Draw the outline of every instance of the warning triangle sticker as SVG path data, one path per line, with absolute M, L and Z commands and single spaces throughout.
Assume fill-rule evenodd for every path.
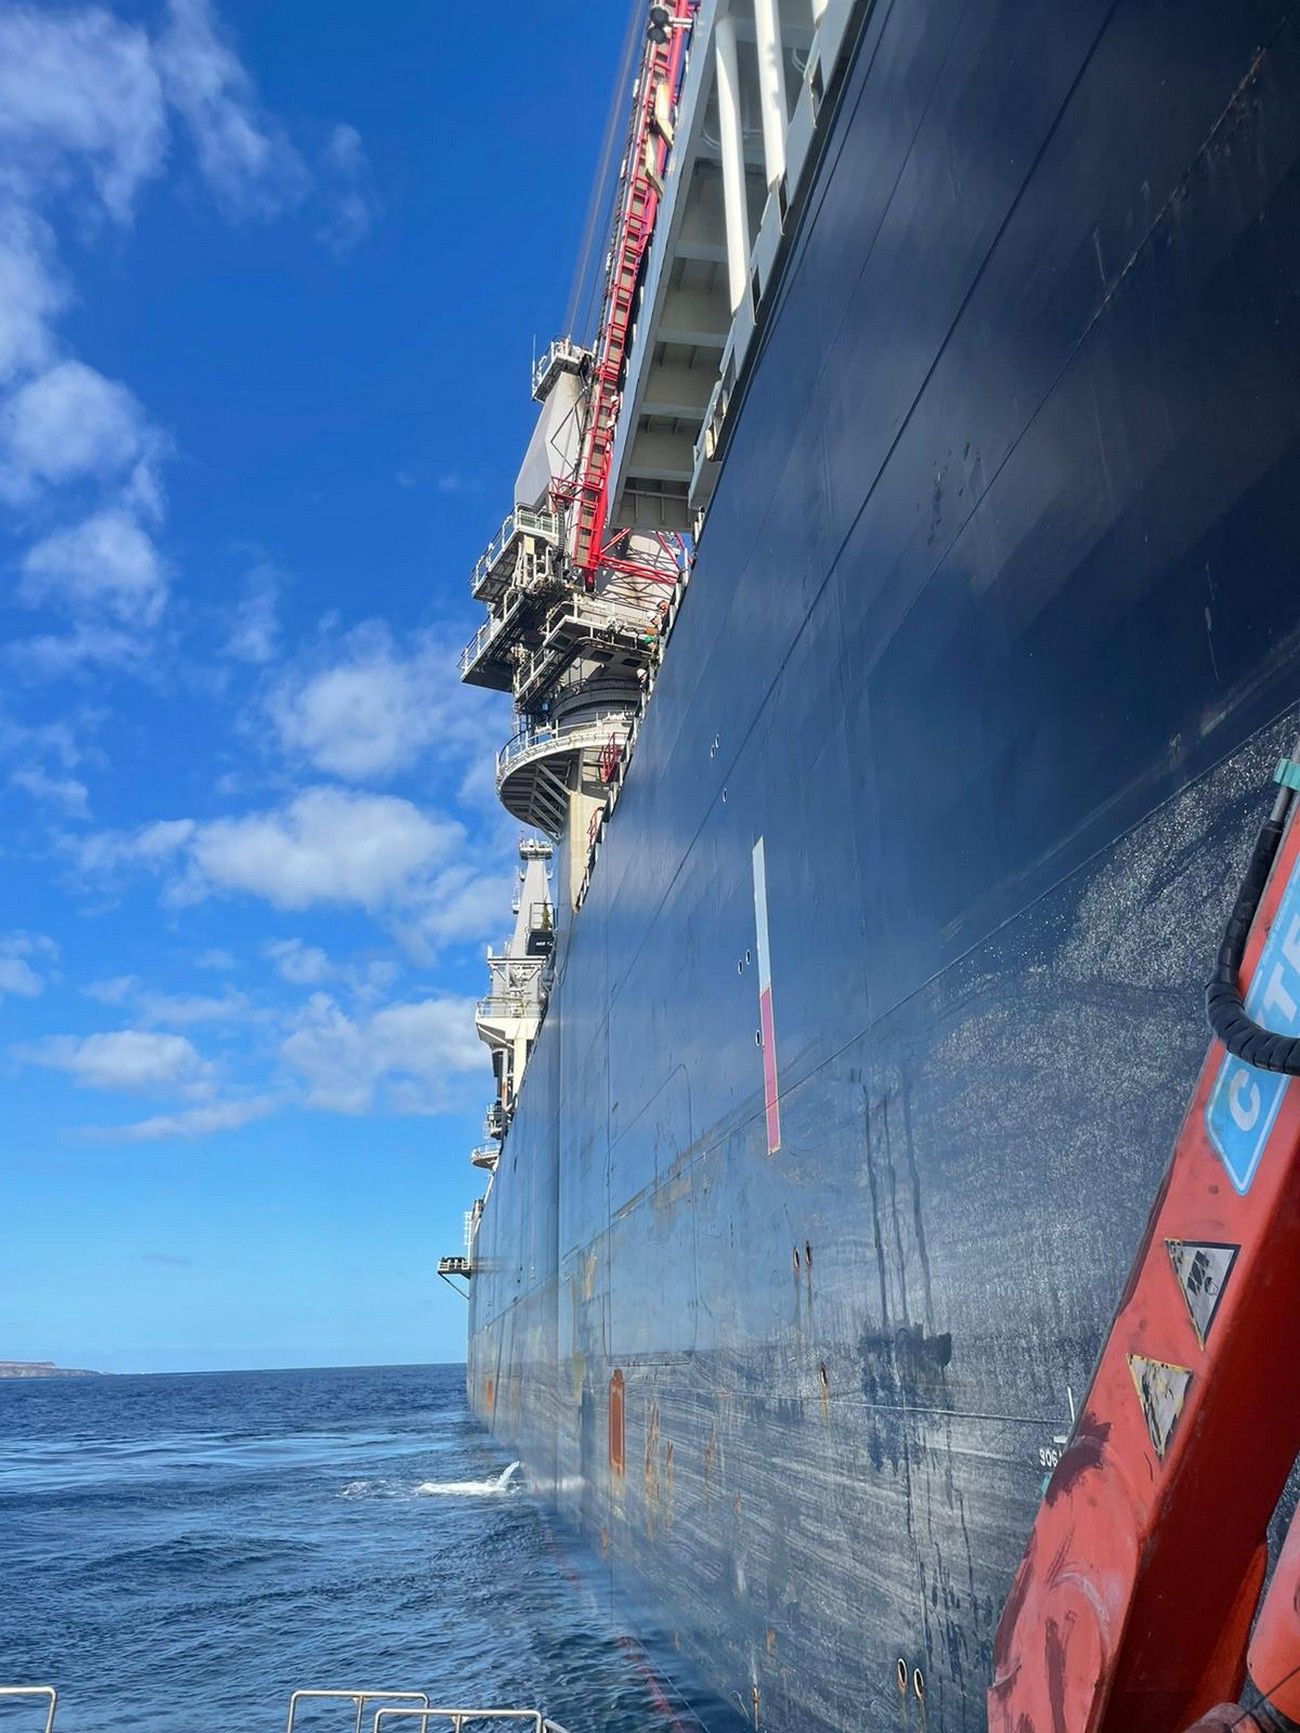
M 1193 1376 L 1189 1369 L 1161 1361 L 1130 1354 L 1128 1362 L 1152 1446 L 1157 1457 L 1163 1461 L 1175 1425 L 1181 1412 Z
M 1236 1245 L 1189 1242 L 1167 1238 L 1166 1247 L 1200 1344 L 1204 1348 L 1240 1248 Z

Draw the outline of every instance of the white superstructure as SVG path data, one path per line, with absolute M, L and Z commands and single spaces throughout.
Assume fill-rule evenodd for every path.
M 488 952 L 489 991 L 477 1004 L 476 1029 L 490 1052 L 497 1092 L 485 1120 L 486 1143 L 470 1153 L 474 1165 L 492 1170 L 514 1106 L 516 1092 L 544 1013 L 554 942 L 554 913 L 548 874 L 552 849 L 546 842 L 525 838 L 519 843 L 520 870 L 513 931 L 501 952 Z

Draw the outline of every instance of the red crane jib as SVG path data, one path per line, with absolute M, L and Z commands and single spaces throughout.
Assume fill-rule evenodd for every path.
M 1300 1083 L 1233 1060 L 1216 1041 L 1207 1057 L 1076 1427 L 1048 1486 L 999 1626 L 988 1706 L 990 1733 L 1183 1733 L 1193 1725 L 1248 1733 L 1300 1723 L 1300 1532 L 1293 1526 L 1251 1635 L 1267 1563 L 1266 1530 L 1300 1448 Z M 1249 939 L 1243 972 L 1267 1014 L 1270 993 L 1295 1012 L 1300 987 L 1300 824 L 1290 824 Z M 1249 1714 L 1236 1704 L 1243 1696 L 1272 1705 Z
M 647 35 L 626 162 L 626 186 L 616 215 L 600 325 L 591 370 L 586 419 L 574 491 L 576 505 L 572 563 L 591 589 L 604 550 L 611 457 L 617 422 L 628 338 L 642 262 L 653 233 L 669 145 L 656 123 L 656 93 L 665 86 L 674 108 L 684 62 L 686 38 L 694 6 L 683 3 L 674 8 L 666 42 Z M 653 173 L 647 151 L 653 154 Z

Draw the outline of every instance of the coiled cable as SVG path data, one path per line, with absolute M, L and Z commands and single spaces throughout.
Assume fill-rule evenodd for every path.
M 1206 1010 L 1211 1031 L 1229 1052 L 1255 1068 L 1290 1075 L 1300 1075 L 1300 1038 L 1272 1032 L 1253 1020 L 1246 1011 L 1240 984 L 1240 976 L 1247 940 L 1283 836 L 1296 789 L 1281 779 L 1283 771 L 1294 770 L 1300 759 L 1300 739 L 1296 740 L 1290 760 L 1284 759 L 1279 769 L 1279 789 L 1271 813 L 1258 834 L 1236 901 L 1222 935 L 1213 977 L 1206 990 Z

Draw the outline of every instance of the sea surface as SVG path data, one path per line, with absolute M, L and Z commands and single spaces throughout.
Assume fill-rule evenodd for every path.
M 467 1412 L 461 1366 L 0 1382 L 0 1683 L 50 1682 L 60 1689 L 58 1733 L 175 1728 L 187 1733 L 279 1733 L 290 1691 L 299 1687 L 424 1689 L 435 1703 L 540 1707 L 574 1733 L 695 1733 L 727 1726 L 727 1712 L 698 1694 L 671 1650 L 618 1603 L 586 1559 L 554 1536 L 512 1465 Z M 326 1704 L 301 1720 L 302 1733 L 352 1733 L 352 1712 Z M 39 1717 L 0 1709 L 0 1733 L 39 1733 Z

